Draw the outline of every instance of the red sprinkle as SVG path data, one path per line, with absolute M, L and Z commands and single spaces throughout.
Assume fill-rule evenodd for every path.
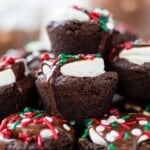
M 123 123 L 121 124 L 120 125 L 120 126 L 128 130 L 130 129 L 130 127 L 124 123 Z
M 52 119 L 55 120 L 59 120 L 65 123 L 67 122 L 67 120 L 53 116 L 52 115 Z
M 12 133 L 13 132 L 9 129 L 7 128 L 3 130 L 2 133 L 4 137 L 9 138 L 11 137 Z
M 148 136 L 150 139 L 150 132 L 146 131 L 144 131 L 144 134 Z
M 24 127 L 28 126 L 29 124 L 33 122 L 33 120 L 30 120 L 23 122 L 20 124 Z
M 101 123 L 99 120 L 95 118 L 94 121 L 96 125 L 100 125 Z
M 126 49 L 128 49 L 132 48 L 132 42 L 126 42 L 124 45 Z
M 58 135 L 55 130 L 55 129 L 51 123 L 46 119 L 44 119 L 44 120 L 46 124 L 52 132 L 53 134 L 54 139 L 57 140 L 58 140 Z
M 38 135 L 37 138 L 37 143 L 39 147 L 42 147 L 43 145 L 42 139 L 40 135 Z
M 41 61 L 49 60 L 50 58 L 50 54 L 48 53 L 43 53 L 41 56 Z
M 120 131 L 119 134 L 118 138 L 116 139 L 121 140 L 122 140 L 125 132 L 124 131 Z
M 28 143 L 32 140 L 31 139 L 29 136 L 25 138 L 24 141 Z
M 101 124 L 102 126 L 109 130 L 111 130 L 111 126 Z
M 36 115 L 36 112 L 28 112 L 24 113 L 25 116 L 31 118 Z
M 0 131 L 1 131 L 7 126 L 8 120 L 6 117 L 2 122 L 0 126 Z
M 84 59 L 90 59 L 90 60 L 94 59 L 95 56 L 92 54 L 84 56 Z
M 53 65 L 54 65 L 62 58 L 57 57 L 59 58 L 57 58 L 53 61 Z
M 43 119 L 39 118 L 41 119 L 34 119 L 33 122 L 34 123 L 36 124 L 44 122 L 43 121 Z
M 127 125 L 132 125 L 136 124 L 136 121 L 130 121 L 125 123 Z
M 142 116 L 143 117 L 138 116 L 140 117 L 136 117 L 136 120 L 147 120 L 147 118 Z
M 90 16 L 93 20 L 97 22 L 99 19 L 100 18 L 100 14 L 96 12 L 90 12 Z
M 20 116 L 17 114 L 14 116 L 13 116 L 9 122 L 9 123 L 13 123 L 17 120 L 20 120 Z

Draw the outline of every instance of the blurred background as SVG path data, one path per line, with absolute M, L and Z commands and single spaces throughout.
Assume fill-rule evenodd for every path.
M 19 48 L 23 47 L 27 43 L 34 40 L 40 40 L 44 47 L 49 49 L 50 45 L 49 46 L 49 41 L 46 32 L 46 26 L 53 15 L 57 14 L 63 9 L 70 6 L 75 4 L 86 8 L 103 7 L 108 9 L 112 12 L 115 19 L 120 22 L 120 21 L 130 26 L 140 37 L 145 38 L 150 38 L 150 29 L 149 31 L 150 23 L 150 0 L 0 0 L 0 54 L 4 53 L 7 49 L 14 48 Z

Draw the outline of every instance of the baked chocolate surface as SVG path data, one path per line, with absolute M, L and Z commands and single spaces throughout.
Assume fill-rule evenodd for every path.
M 100 119 L 96 119 L 96 118 L 88 120 L 86 124 L 86 128 L 82 136 L 79 140 L 79 149 L 86 150 L 115 150 L 138 150 L 149 149 L 150 145 L 150 139 L 148 135 L 149 131 L 148 126 L 149 128 L 149 122 L 150 118 L 140 113 L 134 114 L 136 113 L 122 114 L 114 112 L 116 113 L 104 117 Z
M 94 77 L 79 77 L 63 75 L 60 70 L 62 65 L 57 64 L 53 66 L 52 65 L 52 69 L 50 66 L 50 70 L 51 71 L 46 74 L 41 74 L 36 81 L 36 84 L 39 92 L 42 98 L 43 104 L 46 111 L 46 112 L 60 116 L 61 116 L 68 119 L 80 119 L 94 117 L 92 116 L 98 117 L 106 113 L 110 106 L 113 95 L 115 91 L 118 78 L 116 73 L 114 72 L 106 72 L 100 75 L 98 75 Z M 56 60 L 58 59 L 57 57 Z
M 1 112 L 0 120 L 1 120 L 5 117 L 11 114 L 11 113 L 15 113 L 19 111 L 25 107 L 26 106 L 32 106 L 37 107 L 38 101 L 38 97 L 35 85 L 35 81 L 31 75 L 30 75 L 26 69 L 24 60 L 20 59 L 20 58 L 15 60 L 14 58 L 8 56 L 6 59 L 7 59 L 13 64 L 9 64 L 6 60 L 1 63 L 0 66 L 0 73 L 2 73 L 10 69 L 13 72 L 15 80 L 10 83 L 5 84 L 0 86 L 0 114 Z M 7 76 L 5 80 L 5 73 L 3 77 L 5 81 L 6 83 L 8 79 L 8 77 Z M 10 75 L 8 74 L 8 72 L 6 76 Z M 10 78 L 12 78 L 11 76 Z
M 111 63 L 111 70 L 115 71 L 118 73 L 119 79 L 118 91 L 122 94 L 127 98 L 136 100 L 139 99 L 147 99 L 147 101 L 150 97 L 150 63 L 145 63 L 142 65 L 138 65 L 131 63 L 124 59 L 114 59 Z
M 69 150 L 73 149 L 74 145 L 74 132 L 73 128 L 68 125 L 66 120 L 61 119 L 54 116 L 47 116 L 44 112 L 27 107 L 22 112 L 15 114 L 12 115 L 4 119 L 0 125 L 1 129 L 0 134 L 1 132 L 0 145 L 0 149 L 3 150 L 52 150 L 61 149 L 59 150 L 64 150 L 68 149 Z
M 76 20 L 70 20 L 72 21 L 67 20 L 69 21 L 58 22 L 54 22 L 54 21 L 49 24 L 47 28 L 48 33 L 52 46 L 52 52 L 53 52 L 55 56 L 57 56 L 61 53 L 74 54 L 72 55 L 81 53 L 85 54 L 96 53 L 104 50 L 106 40 L 108 39 L 110 33 L 105 32 L 101 29 L 101 25 L 91 20 L 92 21 L 83 22 Z

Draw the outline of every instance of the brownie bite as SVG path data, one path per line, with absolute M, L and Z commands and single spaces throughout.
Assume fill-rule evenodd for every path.
M 110 13 L 105 9 L 97 8 L 92 11 L 89 11 L 85 9 L 77 7 L 73 7 L 63 11 L 60 16 L 56 16 L 49 24 L 47 27 L 48 34 L 50 39 L 51 47 L 51 49 L 55 56 L 58 56 L 60 53 L 77 54 L 81 53 L 88 54 L 100 52 L 103 52 L 106 46 L 106 42 L 110 36 L 112 31 L 114 27 L 114 22 Z
M 23 111 L 19 113 L 13 114 L 3 120 L 0 125 L 0 149 L 3 150 L 55 150 L 72 150 L 74 146 L 74 129 L 68 125 L 66 120 L 52 116 L 45 115 L 44 112 L 26 107 Z
M 113 95 L 116 88 L 118 78 L 116 72 L 105 72 L 104 67 L 104 62 L 99 53 L 97 54 L 93 54 L 85 55 L 81 54 L 77 55 L 72 55 L 62 54 L 53 61 L 47 61 L 43 62 L 42 69 L 41 73 L 36 81 L 36 85 L 38 89 L 40 95 L 41 95 L 44 107 L 47 113 L 53 114 L 69 119 L 80 119 L 93 117 L 100 116 L 107 112 L 110 106 Z
M 105 115 L 103 118 L 99 119 L 96 118 L 90 119 L 86 122 L 85 129 L 81 138 L 79 138 L 79 149 L 84 150 L 146 150 L 150 149 L 150 140 L 149 131 L 150 123 L 149 125 L 150 117 L 146 116 L 141 113 L 131 113 L 121 114 L 114 109 L 115 110 L 111 110 L 111 112 L 109 115 Z
M 137 44 L 133 43 L 131 43 L 124 48 L 122 50 L 117 52 L 114 56 L 111 61 L 111 70 L 115 71 L 118 73 L 119 79 L 118 91 L 128 99 L 137 100 L 141 100 L 150 99 L 150 54 L 150 45 L 148 44 L 141 43 Z
M 29 106 L 34 105 L 36 106 L 37 102 L 37 96 L 33 77 L 29 74 L 25 60 L 21 58 L 6 56 L 4 56 L 0 64 L 0 111 L 1 117 L 0 115 L 0 120 L 4 117 L 12 113 L 14 113 L 20 110 L 26 106 L 29 105 Z

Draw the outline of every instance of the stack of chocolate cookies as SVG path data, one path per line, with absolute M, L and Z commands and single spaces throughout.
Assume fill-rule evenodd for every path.
M 137 35 L 127 29 L 123 26 L 123 30 L 120 29 L 114 20 L 111 13 L 107 10 L 103 8 L 97 8 L 91 11 L 80 7 L 75 6 L 68 9 L 55 18 L 48 24 L 47 29 L 50 41 L 52 46 L 50 51 L 40 48 L 30 47 L 31 51 L 29 52 L 26 46 L 24 49 L 24 55 L 17 56 L 3 56 L 0 67 L 0 89 L 1 93 L 0 108 L 1 115 L 0 134 L 0 150 L 6 150 L 72 150 L 76 149 L 83 150 L 146 150 L 150 149 L 150 107 L 149 103 L 150 95 L 150 43 L 143 40 L 139 39 Z

